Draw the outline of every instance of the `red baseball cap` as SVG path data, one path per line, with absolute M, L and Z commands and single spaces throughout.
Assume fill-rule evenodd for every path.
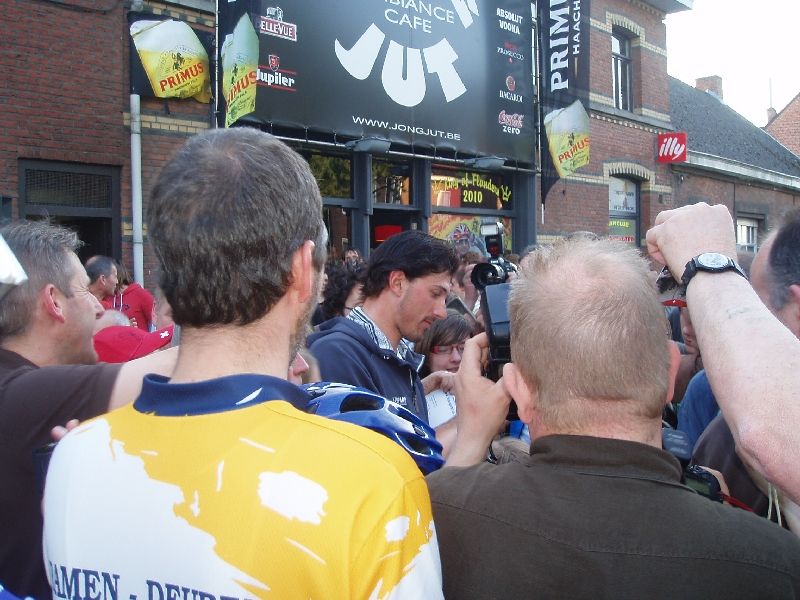
M 121 363 L 143 357 L 169 344 L 172 340 L 174 325 L 169 326 L 149 333 L 136 327 L 126 326 L 112 326 L 104 328 L 94 335 L 94 345 L 99 361 L 110 363 Z

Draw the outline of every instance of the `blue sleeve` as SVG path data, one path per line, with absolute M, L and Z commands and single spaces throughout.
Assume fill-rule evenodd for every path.
M 720 411 L 704 370 L 700 370 L 690 381 L 678 410 L 678 424 L 677 429 L 686 432 L 693 447 L 699 437 Z
M 312 344 L 309 350 L 318 362 L 322 380 L 352 385 L 375 391 L 378 389 L 372 376 L 366 367 L 366 361 L 369 360 L 360 344 L 345 335 L 330 334 Z

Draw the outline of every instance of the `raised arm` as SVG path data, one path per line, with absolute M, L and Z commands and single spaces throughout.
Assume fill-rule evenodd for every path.
M 800 470 L 796 469 L 795 457 L 800 450 L 800 342 L 762 303 L 749 283 L 735 272 L 699 273 L 691 280 L 687 290 L 687 302 L 708 376 L 718 402 L 734 436 L 740 456 L 795 501 L 800 501 Z M 732 219 L 725 206 L 700 204 L 659 213 L 655 225 L 647 234 L 648 249 L 655 260 L 667 264 L 676 278 L 680 278 L 689 259 L 705 252 L 718 252 L 735 259 L 736 249 Z

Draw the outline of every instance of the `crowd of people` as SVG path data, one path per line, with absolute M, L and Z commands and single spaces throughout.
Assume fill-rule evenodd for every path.
M 341 261 L 326 261 L 327 236 L 319 190 L 307 163 L 278 139 L 247 127 L 195 135 L 163 168 L 153 188 L 148 211 L 149 240 L 159 261 L 157 301 L 108 256 L 78 261 L 76 234 L 48 223 L 20 221 L 0 227 L 0 232 L 29 277 L 0 300 L 0 585 L 20 598 L 354 598 L 671 597 L 792 598 L 800 597 L 800 474 L 791 461 L 800 444 L 800 212 L 791 212 L 762 245 L 747 276 L 738 264 L 732 219 L 725 206 L 700 204 L 662 212 L 646 235 L 649 257 L 621 243 L 586 234 L 526 250 L 508 277 L 511 358 L 496 381 L 483 375 L 490 346 L 479 292 L 470 274 L 484 259 L 417 230 L 393 235 L 364 258 L 352 248 Z M 365 413 L 364 421 L 313 414 L 327 385 L 301 386 L 313 380 L 356 386 L 337 411 Z M 411 424 L 402 440 L 379 434 L 376 394 L 389 401 L 381 409 Z M 673 426 L 695 445 L 691 466 L 664 449 L 664 429 Z M 654 274 L 665 264 L 679 286 L 664 309 Z M 411 456 L 424 450 L 445 466 L 426 475 Z M 33 459 L 56 440 L 44 483 Z M 415 446 L 431 430 L 438 442 Z M 512 400 L 519 420 L 507 421 Z

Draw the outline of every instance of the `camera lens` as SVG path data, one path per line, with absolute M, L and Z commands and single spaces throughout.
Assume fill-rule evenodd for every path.
M 506 273 L 502 266 L 493 262 L 479 264 L 474 267 L 471 276 L 471 280 L 477 289 L 483 289 L 488 286 L 504 282 L 506 279 Z

